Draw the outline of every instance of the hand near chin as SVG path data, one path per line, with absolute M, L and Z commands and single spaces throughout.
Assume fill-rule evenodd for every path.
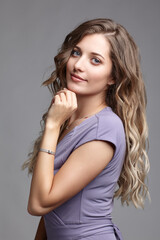
M 59 126 L 61 126 L 67 119 L 71 117 L 71 116 L 77 109 L 77 98 L 75 93 L 67 89 L 63 89 L 56 94 L 54 98 L 54 101 L 51 106 L 48 113 L 47 118 L 47 123 L 50 124 L 55 124 Z

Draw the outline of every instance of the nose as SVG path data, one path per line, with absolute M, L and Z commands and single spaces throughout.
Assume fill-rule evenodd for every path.
M 85 67 L 85 61 L 84 57 L 80 56 L 82 57 L 80 57 L 77 59 L 76 60 L 75 64 L 74 65 L 74 69 L 75 71 L 79 71 L 83 72 Z

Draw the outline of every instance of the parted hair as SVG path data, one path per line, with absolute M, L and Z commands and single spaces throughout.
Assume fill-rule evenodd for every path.
M 84 22 L 67 35 L 62 45 L 54 59 L 55 63 L 55 69 L 47 80 L 42 84 L 48 87 L 53 96 L 60 90 L 65 87 L 67 87 L 66 78 L 66 64 L 75 45 L 81 41 L 84 36 L 96 33 L 103 34 L 110 45 L 110 56 L 112 63 L 112 77 L 114 80 L 115 84 L 109 86 L 106 92 L 106 104 L 111 107 L 114 112 L 120 117 L 124 125 L 125 131 L 127 149 L 123 166 L 118 182 L 118 187 L 115 193 L 115 197 L 121 198 L 122 204 L 126 203 L 128 206 L 131 201 L 135 207 L 144 207 L 145 196 L 149 194 L 146 182 L 147 174 L 149 170 L 148 147 L 148 130 L 146 118 L 146 103 L 147 103 L 145 86 L 140 68 L 140 58 L 139 51 L 133 39 L 124 27 L 110 19 L 103 18 L 99 18 Z M 28 172 L 32 174 L 39 150 L 46 119 L 48 111 L 43 115 L 41 122 L 41 131 L 33 146 L 33 151 L 29 153 L 27 161 L 23 164 L 22 169 L 28 167 Z M 61 127 L 60 136 L 67 124 L 67 120 Z

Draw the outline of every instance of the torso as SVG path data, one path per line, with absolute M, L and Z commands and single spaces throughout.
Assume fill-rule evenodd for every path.
M 108 107 L 106 106 L 107 105 L 103 106 L 99 109 L 89 116 L 84 118 L 78 119 L 74 121 L 73 121 L 67 125 L 69 125 L 69 126 L 68 130 L 67 128 L 65 128 L 60 137 L 58 140 L 58 144 L 65 136 L 66 135 L 71 131 L 77 126 L 81 124 L 84 120 L 93 115 L 94 115 L 102 110 L 102 109 Z
M 54 165 L 54 174 L 56 174 L 66 161 L 72 152 L 80 146 L 89 141 L 98 140 L 108 141 L 116 145 L 114 157 L 102 172 L 98 176 L 76 195 L 60 206 L 44 216 L 48 240 L 57 239 L 65 240 L 92 239 L 98 240 L 101 239 L 112 239 L 110 240 L 121 239 L 120 234 L 111 220 L 111 214 L 113 206 L 113 197 L 115 190 L 117 181 L 119 177 L 125 155 L 125 148 L 126 148 L 124 127 L 119 117 L 113 113 L 111 108 L 107 107 L 100 112 L 89 118 L 85 119 L 81 119 L 81 121 L 74 123 L 69 129 L 65 129 L 59 140 L 59 144 L 57 146 Z M 114 236 L 116 232 L 117 238 Z
M 58 140 L 58 144 L 65 136 L 66 135 L 71 131 L 77 126 L 82 123 L 85 119 L 81 119 L 78 121 L 76 121 L 69 125 L 71 126 L 67 129 L 65 128 L 60 137 Z

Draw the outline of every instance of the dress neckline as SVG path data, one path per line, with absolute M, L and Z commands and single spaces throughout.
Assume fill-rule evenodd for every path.
M 63 136 L 62 139 L 59 140 L 57 144 L 57 145 L 61 143 L 62 142 L 65 137 L 66 139 L 66 135 L 67 136 L 73 132 L 76 131 L 74 130 L 81 126 L 92 118 L 104 111 L 105 109 L 108 110 L 112 108 L 108 106 L 107 106 L 105 107 L 98 112 L 89 117 L 85 119 L 77 125 L 74 127 Z

